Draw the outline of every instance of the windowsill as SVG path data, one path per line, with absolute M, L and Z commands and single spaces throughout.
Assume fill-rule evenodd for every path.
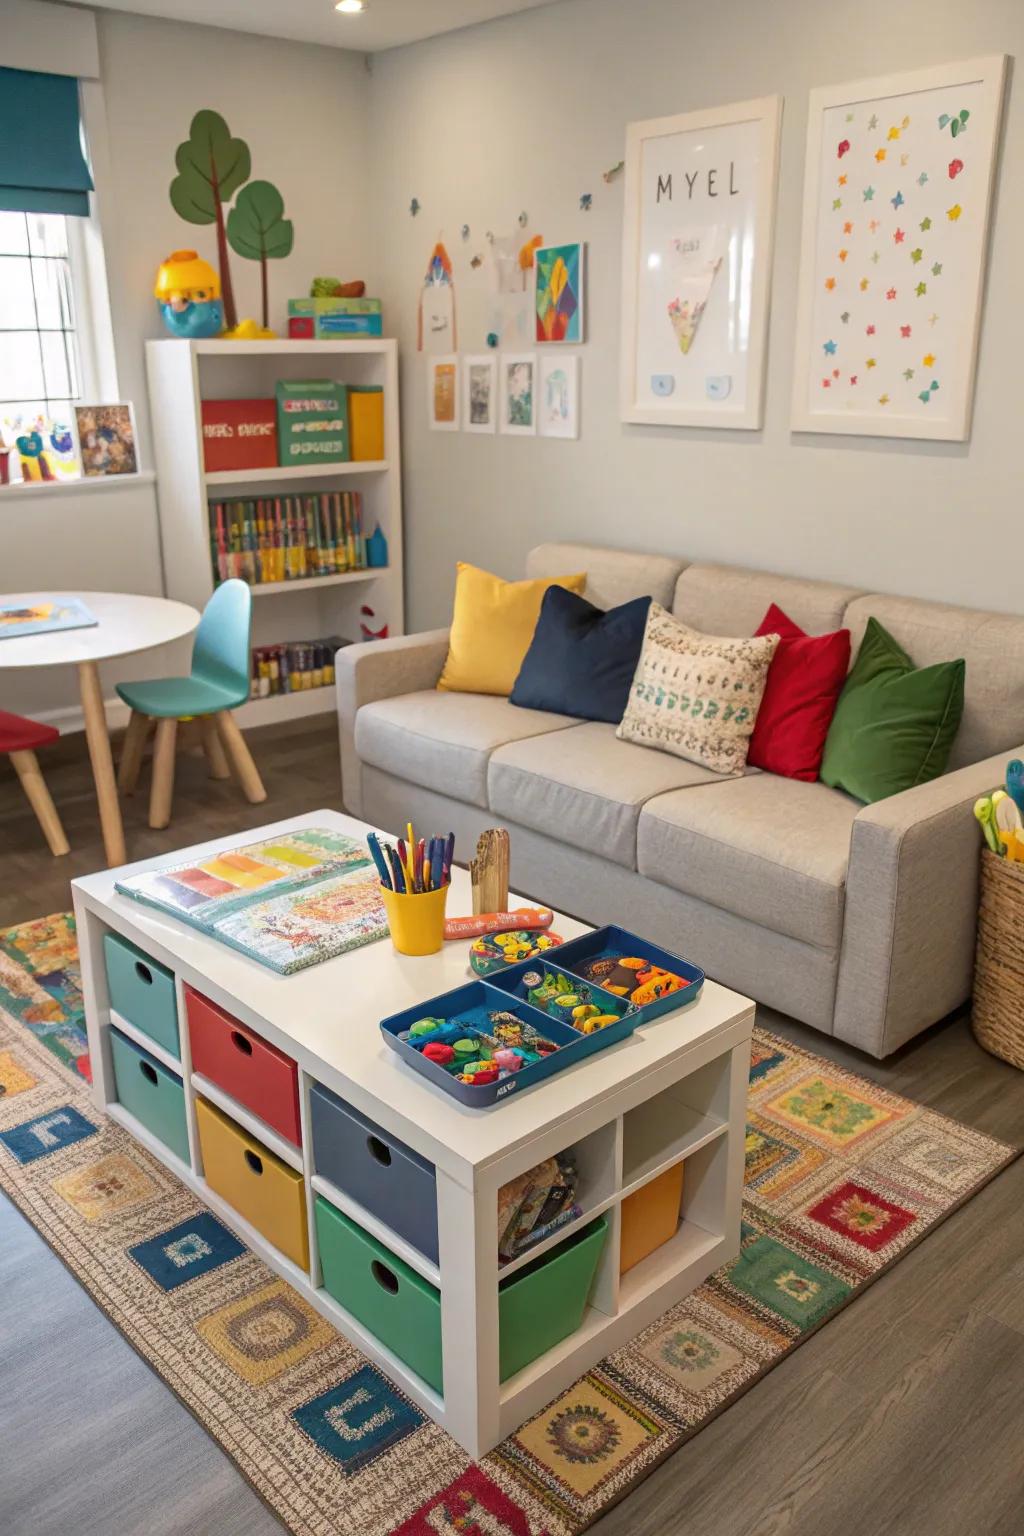
M 0 503 L 13 499 L 31 500 L 80 493 L 96 493 L 103 490 L 117 492 L 129 487 L 155 483 L 155 472 L 144 470 L 131 475 L 116 475 L 47 482 L 21 482 L 0 487 Z

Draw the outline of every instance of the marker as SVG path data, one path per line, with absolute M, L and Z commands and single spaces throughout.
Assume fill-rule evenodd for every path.
M 385 863 L 384 857 L 374 833 L 370 832 L 367 839 L 370 852 L 379 873 L 382 886 L 388 889 L 393 889 L 392 880 Z

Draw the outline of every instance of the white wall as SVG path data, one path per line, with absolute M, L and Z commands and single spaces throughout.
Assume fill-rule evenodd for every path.
M 1024 104 L 1011 86 L 983 329 L 973 439 L 962 445 L 792 435 L 788 427 L 807 99 L 810 87 L 993 52 L 1024 53 L 1024 4 L 1019 0 L 903 0 L 857 0 L 849 7 L 808 0 L 716 0 L 565 0 L 555 5 L 375 57 L 372 90 L 374 214 L 387 327 L 402 341 L 408 628 L 445 621 L 458 557 L 516 576 L 528 546 L 549 537 L 586 539 L 848 581 L 873 588 L 1014 611 L 1024 606 L 1020 472 L 1022 316 L 1018 274 L 1024 234 Z M 626 122 L 779 92 L 785 96 L 765 429 L 759 433 L 623 426 L 618 414 L 622 178 L 606 186 L 601 173 L 623 156 Z M 582 439 L 577 443 L 428 432 L 424 361 L 414 353 L 416 295 L 432 244 L 442 231 L 455 264 L 461 350 L 485 350 L 486 267 L 469 268 L 488 231 L 510 232 L 521 209 L 548 240 L 586 238 L 589 262 L 588 328 L 582 367 Z M 578 211 L 582 192 L 593 193 L 592 212 Z M 414 195 L 423 209 L 413 220 L 407 210 Z

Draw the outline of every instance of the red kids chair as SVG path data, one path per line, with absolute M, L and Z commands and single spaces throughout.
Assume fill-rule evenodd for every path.
M 0 753 L 9 756 L 53 855 L 60 856 L 69 853 L 69 845 L 57 812 L 40 770 L 34 750 L 57 740 L 60 734 L 55 728 L 0 710 Z

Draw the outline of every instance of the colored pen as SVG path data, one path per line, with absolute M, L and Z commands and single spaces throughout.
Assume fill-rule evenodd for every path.
M 367 839 L 369 848 L 380 877 L 382 886 L 392 890 L 392 879 L 385 862 L 384 857 L 375 835 L 371 832 Z
M 454 833 L 450 832 L 447 837 L 443 863 L 443 874 L 442 876 L 444 883 L 450 883 L 452 866 L 454 851 Z
M 432 847 L 431 868 L 431 882 L 433 888 L 439 888 L 444 882 L 444 872 L 443 863 L 446 844 L 444 838 L 436 837 L 431 840 Z
M 414 862 L 415 868 L 415 874 L 416 888 L 418 892 L 423 892 L 426 888 L 424 881 L 424 840 L 421 838 L 416 845 L 415 858 Z
M 402 894 L 406 893 L 405 873 L 402 861 L 395 849 L 388 844 L 388 851 L 391 858 L 395 891 Z

